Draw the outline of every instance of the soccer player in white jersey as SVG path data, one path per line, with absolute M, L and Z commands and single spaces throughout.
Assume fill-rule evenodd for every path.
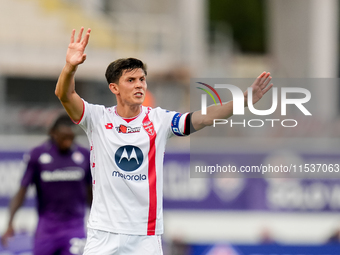
M 106 76 L 110 91 L 116 96 L 117 105 L 109 108 L 99 105 L 90 104 L 84 100 L 76 93 L 74 77 L 78 66 L 84 62 L 86 58 L 85 50 L 90 36 L 90 29 L 83 35 L 84 28 L 82 28 L 75 39 L 75 30 L 72 31 L 71 39 L 66 56 L 66 63 L 60 75 L 55 92 L 71 119 L 82 127 L 88 136 L 91 148 L 91 168 L 93 180 L 93 201 L 88 223 L 88 235 L 84 255 L 119 255 L 123 254 L 146 255 L 158 255 L 162 253 L 160 236 L 163 232 L 162 193 L 163 158 L 166 141 L 174 135 L 183 136 L 213 124 L 213 119 L 224 119 L 232 116 L 232 102 L 217 106 L 209 106 L 207 115 L 201 115 L 200 111 L 182 114 L 157 108 L 142 107 L 147 88 L 146 79 L 147 71 L 142 61 L 132 58 L 120 59 L 113 62 L 107 67 Z M 270 73 L 263 72 L 252 85 L 253 91 L 253 102 L 255 103 L 272 87 Z M 245 100 L 248 92 L 245 92 Z

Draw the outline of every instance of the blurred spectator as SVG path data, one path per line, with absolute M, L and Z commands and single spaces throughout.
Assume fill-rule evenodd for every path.
M 35 185 L 37 196 L 37 207 L 39 218 L 34 240 L 34 255 L 71 254 L 82 254 L 82 246 L 85 242 L 84 218 L 86 210 L 86 204 L 90 205 L 92 200 L 92 191 L 89 153 L 87 149 L 81 147 L 74 143 L 75 134 L 73 130 L 74 124 L 67 115 L 62 115 L 56 120 L 49 133 L 50 139 L 32 150 L 24 159 L 27 164 L 26 170 L 21 182 L 20 188 L 12 200 L 9 207 L 10 211 L 10 218 L 8 223 L 8 227 L 1 239 L 2 244 L 6 247 L 8 243 L 8 239 L 14 235 L 13 219 L 16 213 L 24 201 L 28 186 L 31 184 Z
M 147 90 L 146 93 L 144 101 L 142 105 L 145 106 L 151 107 L 154 108 L 155 106 L 155 100 L 152 92 L 151 92 Z

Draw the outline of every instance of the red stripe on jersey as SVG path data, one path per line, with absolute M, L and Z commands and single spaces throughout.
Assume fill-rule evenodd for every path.
M 148 171 L 149 179 L 149 202 L 150 200 L 149 209 L 148 229 L 147 234 L 150 235 L 155 235 L 156 222 L 157 212 L 157 199 L 156 178 L 156 172 L 155 155 L 156 151 L 155 147 L 155 140 L 156 136 L 153 136 L 150 140 L 150 150 L 148 155 L 149 161 L 149 167 Z
M 78 125 L 81 121 L 83 118 L 85 110 L 85 104 L 83 100 L 82 101 L 83 105 L 83 109 L 81 117 L 79 121 L 78 122 L 74 121 L 71 117 L 71 119 L 74 123 Z
M 150 141 L 150 146 L 148 156 L 149 164 L 148 168 L 149 194 L 149 209 L 148 222 L 147 235 L 155 235 L 156 224 L 157 212 L 157 193 L 156 178 L 157 180 L 156 171 L 156 148 L 155 144 L 156 134 L 153 124 L 149 119 L 148 115 L 146 115 L 143 121 L 143 126 L 147 133 L 149 137 Z

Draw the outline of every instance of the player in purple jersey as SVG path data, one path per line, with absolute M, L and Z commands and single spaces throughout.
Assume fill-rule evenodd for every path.
M 13 221 L 16 213 L 24 201 L 28 186 L 31 184 L 35 185 L 37 197 L 37 208 L 39 219 L 34 241 L 34 255 L 54 255 L 58 254 L 63 255 L 80 254 L 85 239 L 84 218 L 87 206 L 91 205 L 92 197 L 92 183 L 90 170 L 89 151 L 86 149 L 74 143 L 75 134 L 73 130 L 74 125 L 67 115 L 62 115 L 56 121 L 50 130 L 50 139 L 32 150 L 29 155 L 25 156 L 27 163 L 27 167 L 21 182 L 20 189 L 10 203 L 10 217 L 7 229 L 1 240 L 5 247 L 9 237 L 14 235 Z
M 117 106 L 107 107 L 91 104 L 82 99 L 75 91 L 75 74 L 79 65 L 85 61 L 86 56 L 84 52 L 89 40 L 91 30 L 89 28 L 83 38 L 84 27 L 80 29 L 79 35 L 75 37 L 75 30 L 72 31 L 71 40 L 66 55 L 66 63 L 59 77 L 55 92 L 71 119 L 82 127 L 87 134 L 91 147 L 91 165 L 94 182 L 93 189 L 94 198 L 88 223 L 88 235 L 84 255 L 162 255 L 160 236 L 163 232 L 162 195 L 163 157 L 166 143 L 168 139 L 174 136 L 184 136 L 213 124 L 214 119 L 227 119 L 233 114 L 233 102 L 207 107 L 208 115 L 202 115 L 200 111 L 182 114 L 158 108 L 142 107 L 147 89 L 146 77 L 147 73 L 145 64 L 141 61 L 133 58 L 119 59 L 111 63 L 106 70 L 106 78 L 108 82 L 110 91 L 116 96 Z M 272 87 L 270 73 L 263 72 L 251 86 L 253 90 L 252 99 L 255 104 Z M 245 107 L 247 104 L 247 91 L 244 95 Z

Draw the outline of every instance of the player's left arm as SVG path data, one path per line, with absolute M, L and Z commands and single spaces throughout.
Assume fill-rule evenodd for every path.
M 191 117 L 191 121 L 193 129 L 197 131 L 207 126 L 213 125 L 214 119 L 226 119 L 232 116 L 233 112 L 233 103 L 234 102 L 230 101 L 221 105 L 214 105 L 207 107 L 207 114 L 202 116 L 201 111 L 196 111 L 192 113 Z M 253 104 L 259 101 L 263 96 L 263 95 L 271 89 L 273 85 L 272 83 L 270 84 L 272 78 L 269 72 L 263 72 L 254 82 L 251 86 L 253 94 Z M 247 98 L 248 94 L 247 89 L 244 93 L 245 107 L 247 107 Z

